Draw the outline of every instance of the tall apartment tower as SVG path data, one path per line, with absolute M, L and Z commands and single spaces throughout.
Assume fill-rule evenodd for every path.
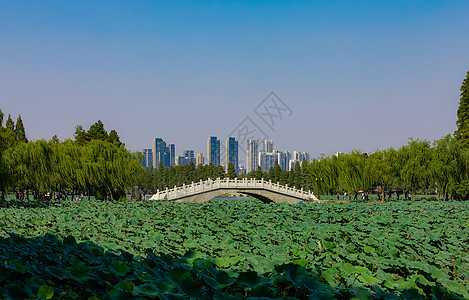
M 226 154 L 225 156 L 226 160 L 225 169 L 226 173 L 228 170 L 228 166 L 230 162 L 234 164 L 233 165 L 238 175 L 238 141 L 233 137 L 229 137 L 226 141 Z
M 264 140 L 263 143 L 263 148 L 262 150 L 267 153 L 273 153 L 273 149 L 274 141 L 272 140 Z
M 169 165 L 171 166 L 175 166 L 175 162 L 176 158 L 175 153 L 175 144 L 169 144 L 169 161 L 170 159 Z
M 218 137 L 211 136 L 207 141 L 207 164 L 213 163 L 215 167 L 219 165 L 220 165 L 220 140 L 216 138 Z
M 155 138 L 153 142 L 153 166 L 154 168 L 158 168 L 160 161 L 163 162 L 163 166 L 165 167 L 169 167 L 170 165 L 170 153 L 168 147 L 166 147 L 166 144 L 162 138 Z
M 257 170 L 259 163 L 258 159 L 259 153 L 259 140 L 255 139 L 248 139 L 247 144 L 247 173 L 251 172 L 253 170 Z
M 139 152 L 143 154 L 143 157 L 142 166 L 146 168 L 150 168 L 153 167 L 153 153 L 152 149 L 141 149 L 143 150 Z
M 198 153 L 196 159 L 196 166 L 203 165 L 205 164 L 205 159 L 202 153 Z

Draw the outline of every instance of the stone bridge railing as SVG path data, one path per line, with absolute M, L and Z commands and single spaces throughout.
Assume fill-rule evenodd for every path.
M 206 181 L 194 182 L 188 185 L 183 184 L 183 185 L 179 187 L 175 186 L 173 189 L 159 190 L 149 200 L 175 200 L 179 198 L 185 197 L 220 189 L 243 190 L 259 190 L 261 189 L 307 200 L 312 199 L 317 201 L 317 199 L 311 191 L 305 191 L 302 189 L 297 189 L 294 187 L 290 187 L 287 185 L 283 186 L 278 183 L 273 183 L 270 181 L 250 179 L 244 179 L 240 180 L 234 179 L 221 179 L 217 178 L 216 180 L 207 179 Z

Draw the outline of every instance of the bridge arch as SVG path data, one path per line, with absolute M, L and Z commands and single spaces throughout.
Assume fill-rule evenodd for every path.
M 203 203 L 220 195 L 228 193 L 240 193 L 247 194 L 267 203 L 272 202 L 281 203 L 279 202 L 296 203 L 303 201 L 310 201 L 321 202 L 309 191 L 300 190 L 293 187 L 283 186 L 278 183 L 273 183 L 269 181 L 250 179 L 237 180 L 225 179 L 218 179 L 214 181 L 210 179 L 209 180 L 197 182 L 190 185 L 184 185 L 180 187 L 176 187 L 158 192 L 149 199 L 152 200 L 166 200 L 180 202 L 188 202 Z

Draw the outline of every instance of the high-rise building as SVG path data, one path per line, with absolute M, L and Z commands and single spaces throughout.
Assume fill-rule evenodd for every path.
M 291 158 L 295 161 L 298 161 L 300 163 L 306 160 L 307 161 L 311 160 L 310 159 L 310 156 L 308 152 L 294 151 L 293 154 L 293 158 Z
M 142 166 L 146 168 L 149 168 L 153 167 L 153 153 L 152 149 L 141 149 L 143 150 L 139 152 L 143 154 L 143 157 Z
M 205 164 L 205 160 L 203 155 L 202 153 L 198 153 L 196 159 L 196 166 L 203 165 Z
M 226 152 L 225 159 L 226 157 L 225 169 L 226 173 L 228 170 L 228 166 L 230 162 L 234 164 L 233 165 L 238 175 L 238 141 L 233 137 L 229 137 L 226 141 Z
M 247 142 L 247 173 L 251 172 L 253 170 L 257 170 L 259 163 L 258 159 L 259 153 L 259 140 L 255 139 L 248 139 Z
M 273 148 L 274 142 L 273 140 L 264 140 L 262 144 L 263 145 L 263 149 L 262 150 L 267 153 L 272 153 L 274 152 Z
M 216 138 L 218 137 L 211 136 L 207 141 L 207 164 L 213 163 L 215 167 L 219 165 L 220 165 L 220 140 Z
M 264 152 L 264 150 L 261 150 L 259 153 L 259 158 L 258 160 L 260 165 L 263 172 L 267 172 L 271 169 L 269 168 L 275 167 L 278 163 L 278 154 L 276 153 L 272 153 Z
M 163 139 L 159 138 L 155 138 L 153 142 L 153 166 L 154 168 L 158 168 L 160 162 L 162 162 L 164 167 L 169 167 L 170 165 L 170 151 Z
M 289 151 L 283 151 L 285 158 L 284 164 L 282 165 L 280 165 L 282 169 L 282 170 L 286 170 L 289 171 L 290 169 L 291 152 Z
M 169 165 L 171 166 L 175 166 L 175 144 L 169 144 L 169 158 L 170 162 Z

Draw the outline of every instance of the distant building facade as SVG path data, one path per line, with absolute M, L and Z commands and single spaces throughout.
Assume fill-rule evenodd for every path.
M 146 168 L 152 168 L 153 166 L 153 153 L 152 149 L 141 149 L 143 150 L 139 151 L 143 156 L 142 166 Z
M 262 150 L 267 153 L 273 153 L 274 151 L 274 141 L 272 140 L 264 140 L 262 144 L 263 145 L 263 149 Z
M 198 153 L 196 159 L 196 166 L 203 165 L 205 164 L 205 159 L 202 153 Z
M 257 170 L 259 165 L 259 160 L 258 162 L 259 156 L 259 140 L 257 139 L 248 139 L 247 142 L 247 167 L 247 173 L 251 172 L 253 170 Z
M 238 175 L 238 141 L 233 137 L 229 137 L 226 141 L 226 145 L 225 149 L 226 151 L 225 156 L 226 160 L 225 169 L 226 173 L 228 170 L 228 166 L 230 162 L 234 164 L 233 165 Z
M 217 137 L 211 136 L 207 141 L 207 164 L 213 163 L 215 167 L 219 165 L 220 165 L 220 141 Z
M 171 166 L 175 166 L 175 157 L 176 159 L 175 152 L 175 144 L 170 144 L 169 147 L 169 158 L 170 162 L 169 165 Z
M 170 156 L 170 149 L 166 146 L 166 142 L 161 138 L 155 138 L 153 142 L 153 167 L 157 169 L 161 161 L 162 162 L 164 167 L 168 167 L 172 164 L 170 164 L 171 159 Z

